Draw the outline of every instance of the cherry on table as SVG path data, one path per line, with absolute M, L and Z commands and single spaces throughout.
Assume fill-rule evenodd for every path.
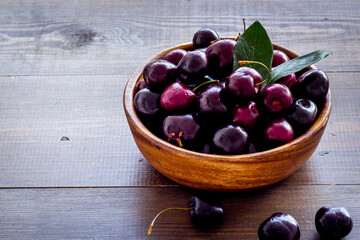
M 258 229 L 258 234 L 259 240 L 300 240 L 300 230 L 299 225 L 295 218 L 288 214 L 284 213 L 274 213 L 262 223 Z
M 189 212 L 191 219 L 196 225 L 204 227 L 210 227 L 220 222 L 223 216 L 224 212 L 221 203 L 215 199 L 207 198 L 208 199 L 200 198 L 195 196 L 190 199 L 189 204 L 189 208 L 191 209 Z
M 353 227 L 353 221 L 348 210 L 344 207 L 334 207 L 324 206 L 318 210 L 315 216 L 315 223 L 316 229 L 320 236 L 325 239 L 340 239 L 348 235 L 351 231 Z
M 201 227 L 212 227 L 217 224 L 222 220 L 224 213 L 221 203 L 217 200 L 212 198 L 206 198 L 194 196 L 189 201 L 187 208 L 183 207 L 173 207 L 167 208 L 158 213 L 153 220 L 150 225 L 148 231 L 149 236 L 152 232 L 153 226 L 157 218 L 163 213 L 167 211 L 174 210 L 182 210 L 189 211 L 190 217 L 193 223 Z

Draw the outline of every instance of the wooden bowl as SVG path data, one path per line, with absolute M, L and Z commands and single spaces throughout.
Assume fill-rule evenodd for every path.
M 149 61 L 162 58 L 165 54 L 174 49 L 181 48 L 188 50 L 192 50 L 192 43 L 187 43 L 170 48 L 158 54 L 140 67 L 133 73 L 128 81 L 124 91 L 123 102 L 126 115 L 133 137 L 140 151 L 152 166 L 165 176 L 174 181 L 182 185 L 195 189 L 217 191 L 239 191 L 259 188 L 271 185 L 286 178 L 299 169 L 306 160 L 309 159 L 317 147 L 327 124 L 331 110 L 331 94 L 329 89 L 324 106 L 313 126 L 305 133 L 291 142 L 276 148 L 258 153 L 239 155 L 226 155 L 204 154 L 184 149 L 171 144 L 159 138 L 149 131 L 143 124 L 139 118 L 135 110 L 133 101 L 137 84 L 142 78 L 142 72 L 144 67 Z M 274 45 L 274 49 L 283 50 L 290 58 L 294 58 L 300 55 L 280 46 Z M 314 69 L 314 66 L 310 66 L 309 69 Z

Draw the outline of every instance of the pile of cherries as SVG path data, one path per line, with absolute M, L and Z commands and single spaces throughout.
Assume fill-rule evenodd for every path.
M 320 112 L 329 88 L 329 79 L 322 70 L 311 70 L 294 73 L 280 79 L 276 83 L 263 87 L 265 83 L 259 72 L 252 68 L 245 66 L 240 67 L 233 71 L 233 55 L 236 41 L 232 39 L 220 39 L 217 33 L 210 29 L 201 29 L 193 36 L 193 50 L 176 49 L 168 53 L 161 59 L 152 61 L 146 65 L 143 71 L 143 77 L 138 84 L 134 100 L 134 105 L 139 117 L 147 128 L 158 137 L 181 147 L 198 152 L 217 154 L 242 154 L 258 152 L 273 148 L 289 142 L 306 131 L 314 122 Z M 274 49 L 272 67 L 276 67 L 290 59 L 285 53 Z

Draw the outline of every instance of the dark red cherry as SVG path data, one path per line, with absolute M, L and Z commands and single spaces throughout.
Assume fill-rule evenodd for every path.
M 136 92 L 140 91 L 141 89 L 148 88 L 148 86 L 145 81 L 144 79 L 141 79 L 138 83 L 137 85 Z
M 163 89 L 176 80 L 177 73 L 177 69 L 176 65 L 164 60 L 155 60 L 146 65 L 143 72 L 143 76 L 146 83 L 152 91 L 159 92 L 161 92 Z
M 289 57 L 283 52 L 279 50 L 274 50 L 273 52 L 273 56 L 272 67 L 276 67 L 281 64 L 287 61 L 289 61 Z
M 219 40 L 215 42 L 208 47 L 206 51 L 206 55 L 208 60 L 208 67 L 210 74 L 211 75 L 217 78 L 221 78 L 227 76 L 232 72 L 233 62 L 233 54 L 236 41 L 228 39 L 222 39 L 224 40 Z
M 219 84 L 209 84 L 202 92 L 198 94 L 197 101 L 198 110 L 201 115 L 209 116 L 210 115 L 219 115 L 217 116 L 224 114 L 228 111 L 227 107 L 222 103 L 221 98 L 221 92 L 223 91 L 223 87 Z
M 219 39 L 219 37 L 217 33 L 213 30 L 208 28 L 204 28 L 199 30 L 194 34 L 193 39 L 193 48 L 196 49 L 208 47 L 212 41 Z
M 160 102 L 163 109 L 167 111 L 173 111 L 186 108 L 196 99 L 196 95 L 189 87 L 182 83 L 178 82 L 174 82 L 165 89 L 161 95 Z
M 147 115 L 154 115 L 158 113 L 160 109 L 160 95 L 151 91 L 147 88 L 144 88 L 137 92 L 134 98 L 134 106 L 136 110 L 142 114 Z
M 203 79 L 207 72 L 208 62 L 205 53 L 201 51 L 197 50 L 189 52 L 179 61 L 178 65 L 178 71 L 180 80 L 186 84 L 191 83 L 197 83 L 201 80 Z
M 227 90 L 234 96 L 236 97 L 243 98 L 250 98 L 255 96 L 261 87 L 261 85 L 255 85 L 262 82 L 262 78 L 261 76 L 255 69 L 247 67 L 241 67 L 236 70 L 227 78 L 226 85 Z
M 300 240 L 300 230 L 299 225 L 295 218 L 288 214 L 284 213 L 274 213 L 268 218 L 259 226 L 258 233 L 259 240 Z
M 299 95 L 307 97 L 313 100 L 321 100 L 325 98 L 327 94 L 329 87 L 329 80 L 326 74 L 322 71 L 317 69 L 313 69 L 306 72 L 301 75 L 298 79 L 296 87 L 296 90 Z
M 277 83 L 280 83 L 286 86 L 290 89 L 294 88 L 293 87 L 297 82 L 296 76 L 295 73 L 293 73 L 289 75 L 281 78 L 278 81 L 277 79 Z
M 324 206 L 318 210 L 315 216 L 315 223 L 316 229 L 320 236 L 325 239 L 340 239 L 348 235 L 351 231 L 353 227 L 353 221 L 347 209 L 343 207 L 332 207 Z
M 243 153 L 243 152 L 246 147 L 248 142 L 248 137 L 249 139 L 247 132 L 239 126 L 229 125 L 227 125 L 217 130 L 214 135 L 213 139 L 213 143 L 215 147 L 219 150 L 219 153 L 226 154 L 239 154 Z
M 273 84 L 268 86 L 264 88 L 261 92 L 261 96 L 263 100 L 263 103 L 270 112 L 278 112 L 283 111 L 289 109 L 292 105 L 293 101 L 293 97 L 291 92 L 288 87 L 282 84 L 276 83 Z
M 248 104 L 237 106 L 235 109 L 234 115 L 232 121 L 233 123 L 242 127 L 246 129 L 250 129 L 254 127 L 260 115 L 256 102 L 252 101 L 251 101 L 247 103 Z
M 221 221 L 224 213 L 220 202 L 208 196 L 204 198 L 205 197 L 198 197 L 194 196 L 189 200 L 187 208 L 181 207 L 173 207 L 167 208 L 158 213 L 153 220 L 150 225 L 148 231 L 148 235 L 152 234 L 152 230 L 156 220 L 159 216 L 165 212 L 172 210 L 184 210 L 189 211 L 190 216 L 193 223 L 199 227 L 204 228 L 212 227 L 217 224 Z
M 189 207 L 191 210 L 189 211 L 191 219 L 195 224 L 205 227 L 209 227 L 219 223 L 222 220 L 224 212 L 220 202 L 212 198 L 200 198 L 195 196 L 190 199 L 189 203 Z
M 195 139 L 199 130 L 200 126 L 199 125 L 194 119 L 193 115 L 191 114 L 186 114 L 182 115 L 171 115 L 166 117 L 163 122 L 163 132 L 166 139 L 178 142 L 179 145 L 183 145 L 181 143 L 182 140 L 186 141 L 190 141 Z
M 284 144 L 289 142 L 293 140 L 294 136 L 294 131 L 292 127 L 289 122 L 285 119 L 284 118 L 280 118 L 273 121 L 266 126 L 264 132 L 264 140 L 268 143 L 273 146 L 276 146 Z
M 318 111 L 317 108 L 316 104 L 312 101 L 307 99 L 299 99 L 294 102 L 294 103 L 292 107 L 289 111 L 289 113 L 287 117 L 291 123 L 298 125 L 310 125 L 314 123 L 316 119 Z
M 168 62 L 175 64 L 173 65 L 178 65 L 179 61 L 187 54 L 187 51 L 183 49 L 174 49 L 166 54 L 163 58 L 163 60 L 170 61 Z

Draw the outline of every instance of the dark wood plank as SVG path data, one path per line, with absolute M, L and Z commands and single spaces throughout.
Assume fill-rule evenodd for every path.
M 190 42 L 195 31 L 202 27 L 211 27 L 218 31 L 221 36 L 234 36 L 243 31 L 241 19 L 247 16 L 249 24 L 259 19 L 267 29 L 273 42 L 282 45 L 302 54 L 319 49 L 330 49 L 335 54 L 322 62 L 318 66 L 328 71 L 360 71 L 360 50 L 354 46 L 360 46 L 360 21 L 358 16 L 360 2 L 355 0 L 344 0 L 339 8 L 338 1 L 317 1 L 307 0 L 299 2 L 294 0 L 278 3 L 270 1 L 251 1 L 241 4 L 235 0 L 193 1 L 177 1 L 169 3 L 165 0 L 154 1 L 149 5 L 147 0 L 125 1 L 53 1 L 24 2 L 7 0 L 1 2 L 0 17 L 0 75 L 53 75 L 76 74 L 130 74 L 138 65 L 165 48 L 185 42 Z
M 66 76 L 0 77 L 0 187 L 59 187 L 82 186 L 140 186 L 171 185 L 175 184 L 154 170 L 141 155 L 133 140 L 123 112 L 122 103 L 122 94 L 127 76 Z M 333 109 L 328 126 L 316 152 L 300 170 L 281 184 L 359 184 L 360 164 L 358 160 L 360 145 L 360 117 L 359 73 L 328 73 L 330 79 L 333 96 Z
M 0 238 L 5 239 L 122 239 L 147 239 L 147 229 L 154 216 L 163 209 L 176 206 L 187 207 L 187 203 L 191 196 L 198 193 L 188 189 L 180 188 L 80 188 L 62 188 L 58 189 L 0 189 L 0 210 L 1 214 L 0 229 Z M 323 205 L 339 205 L 347 207 L 351 214 L 355 224 L 353 230 L 346 239 L 358 239 L 360 232 L 359 224 L 360 220 L 360 202 L 357 194 L 360 190 L 360 186 L 336 186 L 328 185 L 306 186 L 292 185 L 286 186 L 276 185 L 266 189 L 249 192 L 227 194 L 221 193 L 214 193 L 214 197 L 219 199 L 223 206 L 225 215 L 222 224 L 212 229 L 206 230 L 197 229 L 191 222 L 188 213 L 184 211 L 175 211 L 164 214 L 156 221 L 151 238 L 156 239 L 257 239 L 257 229 L 261 222 L 275 212 L 286 212 L 296 218 L 300 226 L 302 240 L 309 239 L 319 239 L 314 226 L 314 219 L 316 211 Z

